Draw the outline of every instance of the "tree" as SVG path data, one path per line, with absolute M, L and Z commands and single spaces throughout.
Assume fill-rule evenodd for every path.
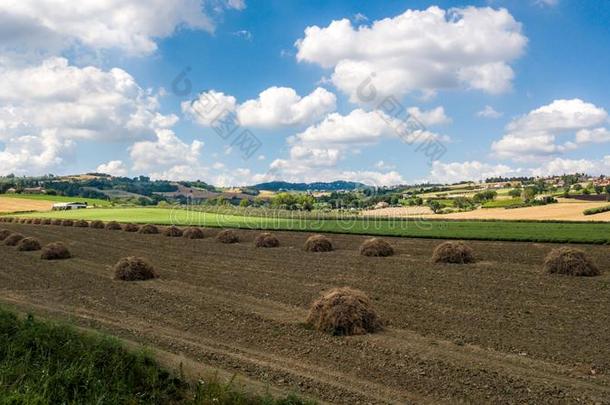
M 530 201 L 536 197 L 537 191 L 535 187 L 526 187 L 528 188 L 524 188 L 522 192 L 522 197 L 526 202 Z
M 519 188 L 515 188 L 513 189 L 512 189 L 508 192 L 509 196 L 510 196 L 514 198 L 520 197 L 522 193 L 522 190 Z
M 604 189 L 603 187 L 599 185 L 595 185 L 594 188 L 596 194 L 599 195 L 603 193 Z
M 245 208 L 249 206 L 250 205 L 250 201 L 246 198 L 245 198 L 241 200 L 239 206 Z
M 428 205 L 430 208 L 435 214 L 440 212 L 442 209 L 443 208 L 440 202 L 436 200 L 430 200 L 429 202 L 428 200 Z

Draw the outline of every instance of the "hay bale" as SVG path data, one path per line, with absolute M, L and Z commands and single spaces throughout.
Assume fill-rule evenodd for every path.
M 5 217 L 4 220 L 4 222 L 11 223 L 15 220 L 14 219 L 13 217 Z
M 153 279 L 158 277 L 152 265 L 146 260 L 139 257 L 127 257 L 119 260 L 114 267 L 115 279 L 126 281 L 136 281 Z
M 472 248 L 471 248 L 463 242 L 459 241 L 450 241 L 439 244 L 434 250 L 432 260 L 435 263 L 441 263 L 464 264 L 475 262 L 474 252 Z
M 223 230 L 217 234 L 216 238 L 217 242 L 230 244 L 239 242 L 239 237 L 236 232 L 230 229 L 225 229 L 227 230 Z
M 330 239 L 323 235 L 313 235 L 308 238 L 305 243 L 304 247 L 305 251 L 312 252 L 329 252 L 334 250 L 333 245 Z
M 74 227 L 80 227 L 84 228 L 85 227 L 89 227 L 89 223 L 85 220 L 77 220 L 75 221 L 74 222 Z
M 53 225 L 59 226 L 62 225 L 62 220 L 60 219 L 53 219 L 51 223 Z
M 63 219 L 61 223 L 62 226 L 70 227 L 74 226 L 74 221 L 69 219 Z
M 266 232 L 265 232 L 258 235 L 255 240 L 255 246 L 259 248 L 270 248 L 279 247 L 280 243 L 277 237 L 270 233 Z
M 173 237 L 179 237 L 183 236 L 183 232 L 180 228 L 173 226 L 171 226 L 164 229 L 163 234 L 164 236 Z
M 31 224 L 33 220 L 30 218 L 25 218 L 23 221 L 23 223 L 27 224 Z
M 43 218 L 41 221 L 41 224 L 44 225 L 51 225 L 52 222 L 51 219 L 47 218 Z
M 204 234 L 203 230 L 197 227 L 190 227 L 186 229 L 185 229 L 183 233 L 183 236 L 188 239 L 203 239 L 205 235 Z
M 12 234 L 5 238 L 4 240 L 4 244 L 8 246 L 16 246 L 25 236 L 19 233 L 12 233 Z
M 583 250 L 567 247 L 560 247 L 552 250 L 546 257 L 544 261 L 543 267 L 546 272 L 553 274 L 560 274 L 574 276 L 596 276 L 601 274 L 600 270 L 587 255 Z
M 4 241 L 7 237 L 11 235 L 12 233 L 11 231 L 6 229 L 2 229 L 1 231 L 0 229 L 0 241 Z
M 69 259 L 71 256 L 71 254 L 67 247 L 61 242 L 56 242 L 48 244 L 42 248 L 41 259 L 46 260 L 58 260 Z
M 361 244 L 360 249 L 360 254 L 364 256 L 373 257 L 386 257 L 394 255 L 394 250 L 390 244 L 386 241 L 382 239 L 378 238 L 372 238 L 366 240 Z
M 335 288 L 323 294 L 320 298 L 313 302 L 306 320 L 306 324 L 320 331 L 334 335 L 360 335 L 369 333 L 373 333 L 382 329 L 382 324 L 368 296 L 362 291 L 346 287 Z
M 90 228 L 97 229 L 104 229 L 105 227 L 105 225 L 103 221 L 98 220 L 94 220 L 89 224 Z
M 120 224 L 118 222 L 114 221 L 111 221 L 107 223 L 105 227 L 106 230 L 120 230 L 122 229 Z
M 41 224 L 41 219 L 39 218 L 36 218 L 32 219 L 32 224 L 37 224 L 37 225 Z
M 157 226 L 149 224 L 145 224 L 147 225 L 144 225 L 140 228 L 139 233 L 144 234 L 158 234 L 159 232 L 159 230 Z
M 38 239 L 31 237 L 26 237 L 19 242 L 17 246 L 17 250 L 20 251 L 36 251 L 41 249 L 41 244 Z
M 138 232 L 140 228 L 138 225 L 132 223 L 128 223 L 123 225 L 123 230 L 126 232 Z

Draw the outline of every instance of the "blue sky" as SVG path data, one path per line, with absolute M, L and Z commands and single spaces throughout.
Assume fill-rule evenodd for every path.
M 549 0 L 427 1 L 266 1 L 246 0 L 96 1 L 76 10 L 65 0 L 24 0 L 0 4 L 0 70 L 0 174 L 65 174 L 96 171 L 133 176 L 143 174 L 166 179 L 199 179 L 219 185 L 240 185 L 276 179 L 303 181 L 355 180 L 380 185 L 425 181 L 444 182 L 479 180 L 492 176 L 561 174 L 575 171 L 610 174 L 608 102 L 610 53 L 610 3 L 605 1 Z M 370 76 L 378 97 L 368 103 L 358 96 L 359 86 Z M 390 98 L 403 106 L 406 114 L 396 117 L 380 103 Z M 191 90 L 175 92 L 173 82 L 183 72 Z M 410 116 L 419 124 L 406 134 L 397 129 Z M 236 133 L 222 137 L 220 123 L 229 123 Z M 424 145 L 443 147 L 444 153 L 432 153 Z

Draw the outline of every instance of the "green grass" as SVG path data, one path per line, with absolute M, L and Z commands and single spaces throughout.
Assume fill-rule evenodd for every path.
M 517 198 L 505 199 L 498 199 L 484 203 L 481 208 L 503 208 L 523 203 L 523 199 L 518 197 Z
M 282 399 L 274 399 L 269 396 L 257 396 L 245 394 L 229 384 L 223 384 L 213 380 L 193 386 L 188 384 L 182 377 L 163 369 L 148 353 L 128 351 L 115 339 L 94 334 L 84 334 L 68 326 L 35 320 L 31 315 L 23 320 L 13 313 L 0 308 L 0 404 L 191 404 L 195 405 L 212 404 L 228 404 L 293 405 L 306 403 L 292 396 Z
M 15 215 L 21 217 L 41 217 L 78 219 L 144 223 L 186 225 L 256 229 L 304 231 L 432 238 L 549 242 L 564 242 L 604 244 L 610 242 L 610 223 L 602 222 L 518 221 L 448 220 L 355 218 L 318 220 L 307 218 L 279 218 L 227 215 L 181 209 L 139 208 L 119 208 L 115 209 L 92 209 Z
M 605 206 L 594 208 L 587 209 L 583 211 L 583 214 L 586 215 L 593 215 L 601 213 L 610 211 L 610 205 L 606 205 L 608 206 Z
M 66 196 L 60 196 L 41 194 L 0 194 L 0 197 L 14 198 L 19 199 L 36 200 L 58 202 L 87 202 L 88 205 L 92 206 L 107 207 L 111 206 L 111 202 L 107 200 L 98 199 L 92 198 L 70 197 Z

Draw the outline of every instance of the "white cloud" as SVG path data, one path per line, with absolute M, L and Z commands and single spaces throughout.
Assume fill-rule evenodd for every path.
M 246 101 L 238 107 L 237 113 L 240 123 L 245 126 L 271 128 L 281 126 L 306 125 L 316 121 L 327 113 L 336 110 L 336 96 L 332 93 L 323 88 L 319 87 L 307 96 L 301 98 L 292 88 L 280 87 L 270 87 L 259 94 L 258 99 Z
M 358 102 L 357 89 L 371 74 L 375 74 L 372 83 L 380 94 L 398 96 L 414 91 L 420 91 L 426 94 L 442 89 L 471 88 L 493 93 L 499 93 L 510 89 L 514 74 L 509 64 L 523 54 L 528 39 L 521 32 L 521 26 L 506 9 L 500 9 L 468 7 L 445 10 L 434 6 L 424 10 L 408 10 L 397 16 L 376 21 L 370 26 L 354 27 L 348 19 L 332 21 L 327 27 L 310 26 L 306 28 L 304 37 L 296 42 L 298 61 L 315 63 L 325 68 L 334 68 L 332 80 L 337 87 L 350 96 L 351 102 Z
M 96 170 L 99 173 L 109 174 L 113 176 L 126 176 L 128 172 L 127 166 L 120 160 L 113 160 L 106 163 L 99 165 Z
M 600 127 L 602 128 L 588 129 L 583 129 L 577 132 L 576 135 L 575 142 L 579 144 L 592 143 L 603 143 L 610 142 L 610 130 L 607 128 Z
M 451 118 L 450 118 L 445 114 L 444 107 L 440 106 L 433 109 L 425 111 L 420 110 L 418 107 L 412 107 L 407 109 L 407 112 L 415 118 L 425 126 L 431 126 L 448 124 L 452 122 Z
M 182 111 L 193 120 L 203 126 L 210 126 L 216 121 L 224 118 L 230 114 L 234 114 L 237 104 L 235 97 L 214 90 L 210 90 L 199 94 L 198 98 L 192 101 L 186 101 L 181 103 Z
M 545 176 L 569 174 L 577 173 L 600 174 L 604 172 L 603 163 L 601 162 L 596 162 L 584 159 L 576 160 L 556 158 L 537 168 L 532 170 L 532 176 Z M 607 170 L 608 166 L 604 168 Z
M 501 112 L 496 111 L 492 106 L 487 105 L 483 110 L 479 111 L 475 114 L 479 117 L 495 119 L 499 118 L 503 116 L 503 113 Z
M 535 4 L 542 6 L 547 6 L 551 7 L 556 6 L 559 2 L 559 0 L 535 0 Z
M 157 49 L 156 39 L 171 36 L 177 29 L 191 29 L 212 32 L 215 27 L 213 13 L 218 14 L 223 8 L 244 9 L 246 4 L 240 0 L 230 0 L 218 3 L 212 10 L 207 10 L 206 0 L 122 0 L 82 1 L 77 4 L 68 0 L 5 0 L 0 3 L 0 31 L 0 49 L 29 53 L 36 51 L 46 54 L 56 54 L 60 51 L 75 46 L 82 46 L 93 49 L 117 49 L 136 55 L 150 54 Z
M 554 100 L 551 104 L 543 106 L 530 112 L 526 115 L 513 120 L 506 128 L 506 133 L 502 138 L 492 144 L 492 149 L 498 157 L 511 159 L 519 161 L 534 160 L 538 158 L 558 154 L 577 148 L 578 144 L 572 141 L 558 142 L 558 138 L 566 133 L 572 134 L 576 131 L 596 127 L 606 122 L 608 115 L 604 109 L 578 99 L 565 100 Z M 593 137 L 592 133 L 581 133 L 581 139 Z
M 490 177 L 507 176 L 516 174 L 516 171 L 508 166 L 499 164 L 493 165 L 476 161 L 457 162 L 445 163 L 438 161 L 434 161 L 429 177 L 429 181 L 436 183 L 453 183 L 463 181 L 480 181 Z
M 143 141 L 134 143 L 130 149 L 130 156 L 133 162 L 133 170 L 159 170 L 159 167 L 166 167 L 178 165 L 191 165 L 195 166 L 199 164 L 199 158 L 203 143 L 197 140 L 195 140 L 189 145 L 178 138 L 173 131 L 166 129 L 157 130 L 157 139 L 153 141 Z
M 121 69 L 104 70 L 90 66 L 81 68 L 69 65 L 65 58 L 50 58 L 35 66 L 18 68 L 0 68 L 0 140 L 6 145 L 3 154 L 5 161 L 0 172 L 14 171 L 38 174 L 56 168 L 65 162 L 65 158 L 78 141 L 114 142 L 152 138 L 156 130 L 173 126 L 177 120 L 176 116 L 159 114 L 157 97 L 138 86 L 133 77 Z M 31 146 L 31 154 L 22 147 L 26 143 Z
M 300 97 L 293 88 L 279 87 L 270 87 L 259 94 L 257 99 L 248 100 L 240 105 L 234 97 L 214 90 L 201 93 L 195 101 L 182 103 L 182 111 L 201 125 L 210 126 L 219 118 L 223 118 L 233 114 L 241 125 L 256 128 L 276 128 L 289 126 L 306 125 L 318 120 L 336 108 L 336 96 L 323 88 L 317 88 L 307 96 Z

